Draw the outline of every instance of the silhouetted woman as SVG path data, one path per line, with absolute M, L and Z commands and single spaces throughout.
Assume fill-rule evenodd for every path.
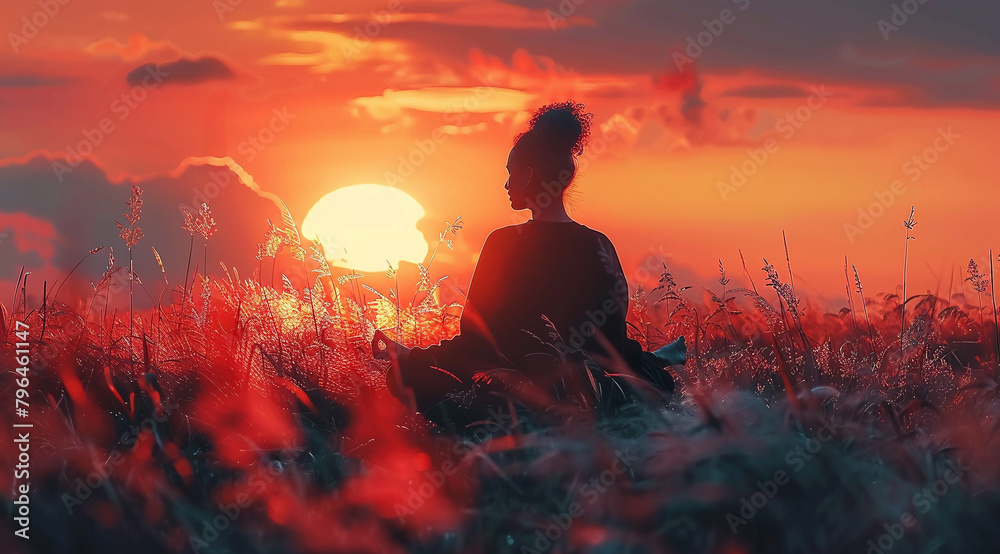
M 604 234 L 572 220 L 564 209 L 563 196 L 576 174 L 576 157 L 581 155 L 589 137 L 593 114 L 583 112 L 584 105 L 570 101 L 544 106 L 533 113 L 528 130 L 518 135 L 507 159 L 508 180 L 505 185 L 513 210 L 531 209 L 532 218 L 525 223 L 497 228 L 486 239 L 469 286 L 458 335 L 426 348 L 406 349 L 378 331 L 371 345 L 376 358 L 397 357 L 399 372 L 391 370 L 388 379 L 392 393 L 406 403 L 411 393 L 416 409 L 434 421 L 457 419 L 467 410 L 496 400 L 485 398 L 489 390 L 505 390 L 493 381 L 528 383 L 556 399 L 573 393 L 564 373 L 555 369 L 561 359 L 582 360 L 580 354 L 612 358 L 615 353 L 638 375 L 662 391 L 673 392 L 673 381 L 665 366 L 684 362 L 684 345 L 682 339 L 653 353 L 643 351 L 640 343 L 627 337 L 628 286 L 614 246 Z M 499 379 L 472 379 L 477 373 L 500 369 L 491 373 Z M 613 355 L 602 344 L 601 335 L 615 351 Z M 601 387 L 621 387 L 600 379 Z M 507 392 L 525 387 L 507 386 Z M 493 389 L 480 386 L 489 380 Z

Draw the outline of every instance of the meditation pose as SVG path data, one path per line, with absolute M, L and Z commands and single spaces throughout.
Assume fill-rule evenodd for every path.
M 508 179 L 505 185 L 512 210 L 531 210 L 531 219 L 521 224 L 504 226 L 491 232 L 483 246 L 468 289 L 458 335 L 426 348 L 405 349 L 378 330 L 371 346 L 376 358 L 395 360 L 387 380 L 392 393 L 434 421 L 457 419 L 472 405 L 497 401 L 485 397 L 490 390 L 513 396 L 527 387 L 556 399 L 573 395 L 574 380 L 556 369 L 562 360 L 618 360 L 617 367 L 604 367 L 610 375 L 620 373 L 623 364 L 641 380 L 666 393 L 673 393 L 673 380 L 665 366 L 685 363 L 683 337 L 655 352 L 644 352 L 640 343 L 627 336 L 628 285 L 614 245 L 604 234 L 569 218 L 563 198 L 576 173 L 576 161 L 589 137 L 592 114 L 582 112 L 584 105 L 567 102 L 547 105 L 534 112 L 527 131 L 517 136 L 507 158 Z M 604 395 L 622 394 L 624 387 L 604 379 L 583 379 L 593 386 L 618 389 L 601 391 Z

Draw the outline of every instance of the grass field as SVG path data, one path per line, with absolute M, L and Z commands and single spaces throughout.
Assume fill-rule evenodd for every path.
M 683 334 L 689 347 L 687 365 L 674 367 L 680 393 L 668 398 L 644 389 L 641 400 L 601 417 L 583 401 L 554 401 L 547 415 L 500 409 L 457 436 L 433 428 L 386 393 L 386 364 L 372 359 L 369 343 L 376 328 L 408 345 L 427 346 L 457 333 L 461 305 L 441 301 L 429 263 L 412 302 L 369 286 L 356 274 L 333 271 L 318 250 L 302 242 L 289 216 L 261 244 L 261 263 L 248 279 L 231 270 L 171 287 L 151 311 L 107 309 L 113 276 L 129 267 L 111 262 L 90 297 L 71 304 L 49 298 L 30 306 L 22 284 L 0 308 L 4 367 L 3 456 L 6 468 L 18 465 L 18 422 L 31 421 L 30 477 L 0 473 L 5 514 L 4 552 L 638 552 L 996 552 L 1000 539 L 1000 418 L 996 317 L 989 268 L 969 267 L 968 295 L 870 294 L 845 264 L 844 310 L 821 314 L 770 264 L 746 272 L 749 288 L 732 289 L 722 267 L 717 291 L 689 290 L 664 271 L 655 290 L 634 289 L 629 317 L 635 337 L 650 351 Z M 266 273 L 278 255 L 302 263 L 315 280 L 303 284 Z M 18 539 L 19 483 L 30 481 L 30 541 Z M 209 240 L 215 222 L 207 212 L 190 216 L 184 228 Z M 121 234 L 129 250 L 137 244 L 139 210 Z M 26 389 L 30 415 L 22 418 L 13 408 L 18 389 Z M 441 234 L 442 241 L 462 227 L 458 219 Z M 32 368 L 25 382 L 15 369 L 25 362 Z M 125 295 L 140 295 L 140 284 L 130 281 Z

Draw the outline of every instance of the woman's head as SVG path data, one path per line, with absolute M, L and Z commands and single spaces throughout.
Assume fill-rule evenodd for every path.
M 505 186 L 511 198 L 512 208 L 517 209 L 545 208 L 557 201 L 561 202 L 564 191 L 570 186 L 576 173 L 576 157 L 582 154 L 584 147 L 589 139 L 593 114 L 584 112 L 585 105 L 569 101 L 546 105 L 536 110 L 529 122 L 529 129 L 515 137 L 507 162 L 509 177 Z

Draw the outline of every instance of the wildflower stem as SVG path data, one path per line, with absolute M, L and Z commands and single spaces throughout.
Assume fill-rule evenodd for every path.
M 857 287 L 857 291 L 861 299 L 863 309 L 869 333 L 869 340 L 872 348 L 872 352 L 875 353 L 876 348 L 875 343 L 875 334 L 868 314 L 867 305 L 863 293 L 863 289 L 856 265 L 852 264 L 852 268 L 854 272 Z
M 398 273 L 394 272 L 393 275 L 395 288 L 396 314 L 396 325 L 397 329 L 396 338 L 397 342 L 402 342 L 401 329 L 401 311 L 399 297 Z
M 990 274 L 991 298 L 993 306 L 994 330 L 994 340 L 993 344 L 994 352 L 994 362 L 1000 364 L 1000 324 L 998 326 L 996 297 L 995 292 L 994 267 L 994 258 L 992 250 L 991 248 L 989 252 L 990 260 Z
M 911 206 L 911 211 L 908 220 L 903 222 L 906 229 L 906 236 L 904 248 L 904 261 L 901 306 L 901 323 L 900 348 L 902 351 L 903 345 L 903 333 L 905 333 L 905 315 L 906 293 L 907 278 L 908 248 L 909 240 L 916 237 L 910 237 L 910 232 L 917 223 L 913 220 L 915 206 Z
M 129 302 L 130 306 L 129 315 L 129 336 L 128 340 L 129 348 L 130 362 L 134 370 L 133 327 L 133 268 L 132 249 L 130 244 L 128 249 L 129 255 Z
M 750 283 L 753 290 L 755 294 L 760 295 L 749 272 L 746 266 L 745 260 L 741 250 L 742 249 L 738 250 L 740 256 L 742 265 L 747 278 Z
M 855 315 L 855 309 L 851 289 L 851 285 L 848 270 L 848 258 L 845 254 L 845 266 L 844 266 L 846 285 L 846 291 L 848 299 L 848 307 L 850 311 L 852 322 L 856 335 L 860 336 L 860 333 Z
M 193 231 L 191 235 L 189 247 L 189 254 L 187 263 L 187 267 L 185 273 L 185 278 L 183 290 L 182 295 L 182 307 L 186 299 L 188 281 L 188 277 L 190 273 L 190 267 L 193 250 Z
M 57 299 L 59 292 L 64 284 L 65 284 L 76 269 L 90 256 L 94 254 L 104 246 L 91 251 L 80 260 L 70 271 L 56 289 L 55 293 L 53 296 L 53 303 Z

